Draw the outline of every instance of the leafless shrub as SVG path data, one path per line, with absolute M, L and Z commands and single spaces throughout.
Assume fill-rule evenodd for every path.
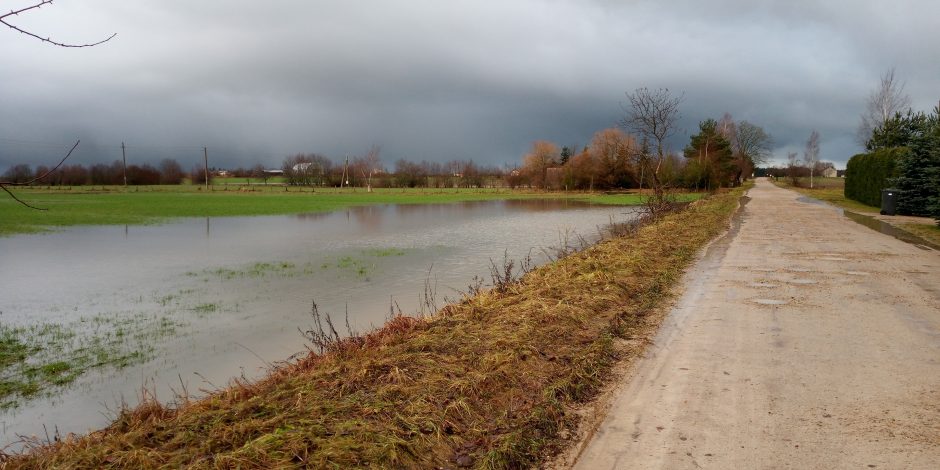
M 438 312 L 439 309 L 437 301 L 437 282 L 436 278 L 432 281 L 432 277 L 433 263 L 429 268 L 425 279 L 423 295 L 419 295 L 419 301 L 420 309 L 419 316 L 432 315 Z
M 307 331 L 301 330 L 301 334 L 310 342 L 319 354 L 337 351 L 342 344 L 356 344 L 361 343 L 362 339 L 360 335 L 351 328 L 349 321 L 348 305 L 346 309 L 345 321 L 348 337 L 344 340 L 337 331 L 329 314 L 321 315 L 319 311 L 318 306 L 314 300 L 311 307 L 311 315 L 313 319 L 313 324 Z

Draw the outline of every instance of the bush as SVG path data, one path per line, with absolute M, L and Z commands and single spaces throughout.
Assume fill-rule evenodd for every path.
M 881 203 L 881 190 L 890 186 L 890 181 L 898 176 L 898 161 L 910 151 L 905 147 L 896 147 L 876 150 L 870 153 L 855 155 L 847 162 L 844 194 L 846 198 L 852 199 L 871 206 L 880 207 Z

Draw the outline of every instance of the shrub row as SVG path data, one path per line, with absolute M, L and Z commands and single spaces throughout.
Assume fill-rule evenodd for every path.
M 870 153 L 854 155 L 848 162 L 846 169 L 846 177 L 844 193 L 847 198 L 855 200 L 871 206 L 880 207 L 881 203 L 881 190 L 888 187 L 893 179 L 899 176 L 898 171 L 898 162 L 909 150 L 905 147 L 895 147 L 876 150 Z

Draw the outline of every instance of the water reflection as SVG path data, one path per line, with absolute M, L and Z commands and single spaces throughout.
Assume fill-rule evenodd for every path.
M 10 442 L 19 434 L 41 433 L 43 426 L 65 432 L 81 432 L 104 425 L 103 405 L 132 402 L 145 382 L 165 399 L 183 383 L 191 391 L 223 385 L 233 376 L 258 377 L 267 365 L 305 349 L 298 328 L 308 327 L 311 301 L 315 299 L 323 312 L 341 316 L 348 309 L 352 327 L 360 331 L 383 323 L 392 301 L 407 313 L 418 311 L 430 265 L 438 299 L 459 297 L 475 276 L 486 277 L 490 259 L 521 258 L 531 251 L 539 263 L 541 248 L 557 245 L 561 233 L 575 232 L 589 238 L 612 217 L 623 221 L 631 210 L 620 207 L 596 207 L 556 201 L 492 201 L 435 205 L 395 205 L 356 207 L 337 212 L 286 216 L 189 219 L 158 226 L 83 227 L 46 235 L 25 235 L 0 239 L 0 285 L 0 320 L 3 326 L 56 325 L 90 335 L 124 335 L 120 346 L 144 355 L 145 359 L 127 367 L 94 369 L 51 397 L 24 402 L 19 408 L 0 412 L 3 440 Z

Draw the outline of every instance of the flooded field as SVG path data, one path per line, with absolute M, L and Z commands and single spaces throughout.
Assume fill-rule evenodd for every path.
M 544 262 L 552 247 L 578 244 L 578 234 L 593 241 L 604 224 L 632 218 L 632 208 L 572 204 L 556 201 L 497 201 L 439 205 L 375 206 L 330 213 L 287 216 L 186 219 L 159 226 L 116 226 L 77 228 L 53 234 L 0 238 L 0 349 L 4 359 L 0 364 L 0 431 L 4 446 L 20 436 L 83 432 L 105 425 L 122 402 L 135 404 L 143 387 L 156 392 L 159 399 L 170 400 L 176 390 L 196 395 L 225 385 L 234 376 L 259 377 L 269 365 L 304 350 L 306 346 L 300 330 L 310 326 L 312 301 L 342 324 L 347 310 L 351 328 L 362 331 L 384 323 L 392 304 L 408 315 L 422 310 L 428 290 L 438 305 L 461 296 L 477 276 L 489 280 L 490 259 L 500 264 L 505 254 L 516 260 L 531 254 L 534 263 Z

